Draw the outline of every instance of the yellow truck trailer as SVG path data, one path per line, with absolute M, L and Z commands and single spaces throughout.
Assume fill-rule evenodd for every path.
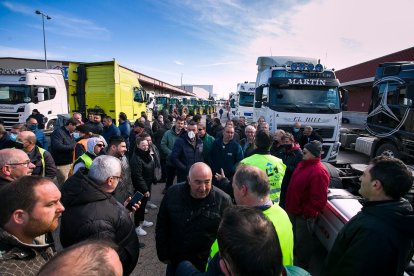
M 120 65 L 114 59 L 113 61 L 90 63 L 70 63 L 68 76 L 69 106 L 71 112 L 79 112 L 86 116 L 90 113 L 97 113 L 110 116 L 116 120 L 120 112 L 124 112 L 130 121 L 134 122 L 137 118 L 141 117 L 141 112 L 146 112 L 146 92 L 142 90 L 139 82 L 137 73 L 127 68 Z

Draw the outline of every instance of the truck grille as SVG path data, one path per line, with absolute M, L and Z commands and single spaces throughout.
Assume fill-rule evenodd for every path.
M 0 120 L 1 118 L 4 122 L 4 126 L 6 130 L 10 130 L 12 126 L 18 123 L 19 123 L 19 114 L 17 113 L 0 113 Z

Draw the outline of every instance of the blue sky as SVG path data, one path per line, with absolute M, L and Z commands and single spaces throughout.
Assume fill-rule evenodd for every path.
M 414 7 L 414 0 L 263 0 L 254 1 L 232 0 L 184 0 L 180 1 L 166 0 L 133 0 L 113 1 L 108 0 L 34 1 L 0 1 L 0 57 L 43 58 L 43 42 L 41 16 L 34 14 L 37 9 L 53 18 L 45 22 L 48 59 L 83 61 L 105 61 L 115 58 L 120 64 L 174 85 L 180 85 L 181 77 L 184 84 L 213 84 L 215 93 L 225 95 L 235 90 L 238 82 L 255 81 L 257 56 L 278 55 L 308 56 L 322 59 L 322 63 L 331 68 L 340 69 L 391 53 L 414 46 L 414 25 L 411 18 Z

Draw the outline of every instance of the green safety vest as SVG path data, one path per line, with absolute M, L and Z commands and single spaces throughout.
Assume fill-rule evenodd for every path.
M 86 152 L 79 157 L 78 158 L 75 162 L 73 166 L 80 161 L 84 161 L 82 162 L 84 163 L 86 168 L 89 169 L 93 161 L 93 160 Z
M 273 224 L 275 228 L 276 232 L 278 236 L 283 258 L 282 262 L 284 266 L 293 265 L 293 257 L 294 239 L 291 221 L 286 213 L 279 205 L 275 204 L 269 208 L 263 211 L 263 212 L 267 217 Z M 219 252 L 219 248 L 217 238 L 211 246 L 210 255 L 208 261 L 209 261 Z M 207 262 L 206 271 L 208 267 L 208 263 Z
M 279 202 L 282 181 L 285 174 L 286 166 L 281 159 L 269 154 L 255 154 L 242 160 L 241 163 L 254 166 L 264 171 L 267 175 L 269 180 L 270 186 L 270 199 L 275 203 Z
M 46 151 L 42 148 L 38 146 L 36 146 L 38 149 L 41 156 L 42 170 L 42 177 L 45 177 L 45 166 L 44 153 Z

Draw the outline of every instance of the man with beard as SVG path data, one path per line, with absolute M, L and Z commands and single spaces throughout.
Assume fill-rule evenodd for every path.
M 127 158 L 125 155 L 127 151 L 126 140 L 121 136 L 112 136 L 109 140 L 108 146 L 106 150 L 106 154 L 117 158 L 121 161 L 122 171 L 122 178 L 119 182 L 117 187 L 113 193 L 113 195 L 119 202 L 123 204 L 128 197 L 132 195 L 134 191 L 131 178 L 131 169 Z
M 36 238 L 56 229 L 58 225 L 58 219 L 65 209 L 60 202 L 61 194 L 55 184 L 49 179 L 36 176 L 25 176 L 5 186 L 0 190 L 0 268 L 1 274 L 12 275 L 35 275 L 39 270 L 52 256 L 53 252 L 50 244 L 40 244 Z

